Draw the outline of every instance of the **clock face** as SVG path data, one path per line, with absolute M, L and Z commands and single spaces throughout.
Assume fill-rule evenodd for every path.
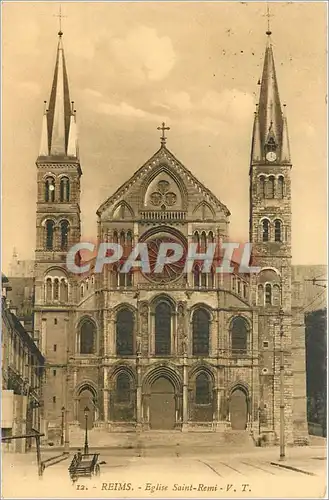
M 275 152 L 271 151 L 266 154 L 266 159 L 271 162 L 275 161 L 277 157 Z

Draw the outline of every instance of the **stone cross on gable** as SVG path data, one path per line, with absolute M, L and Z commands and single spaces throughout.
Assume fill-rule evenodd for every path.
M 166 143 L 167 137 L 165 136 L 165 132 L 166 130 L 170 130 L 170 127 L 166 127 L 165 124 L 165 122 L 163 122 L 161 126 L 162 127 L 157 127 L 157 130 L 161 130 L 162 132 L 162 136 L 160 138 L 161 144 L 163 147 Z

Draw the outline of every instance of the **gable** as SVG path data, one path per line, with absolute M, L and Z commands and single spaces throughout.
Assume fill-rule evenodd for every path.
M 158 204 L 160 210 L 162 205 L 166 203 L 166 209 L 172 206 L 174 210 L 186 209 L 187 201 L 190 192 L 194 190 L 207 205 L 207 207 L 212 207 L 224 213 L 225 217 L 231 215 L 226 206 L 208 189 L 185 167 L 176 158 L 167 148 L 163 146 L 128 180 L 120 187 L 97 209 L 97 214 L 103 218 L 105 214 L 113 217 L 113 207 L 117 206 L 124 198 L 126 204 L 128 200 L 133 205 L 138 206 L 140 210 L 147 209 L 155 210 Z M 201 207 L 204 216 L 205 207 Z

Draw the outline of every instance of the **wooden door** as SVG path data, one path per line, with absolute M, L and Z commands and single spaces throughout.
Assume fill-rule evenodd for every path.
M 170 381 L 164 377 L 161 377 L 154 382 L 151 389 L 150 408 L 150 425 L 151 429 L 166 430 L 172 430 L 175 426 L 175 397 L 174 388 Z
M 245 393 L 241 389 L 237 389 L 231 394 L 230 409 L 230 414 L 231 428 L 234 430 L 245 430 L 247 425 L 247 401 Z

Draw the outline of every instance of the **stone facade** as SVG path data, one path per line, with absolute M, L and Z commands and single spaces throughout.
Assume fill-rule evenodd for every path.
M 59 428 L 63 404 L 71 424 L 84 425 L 84 406 L 89 408 L 88 424 L 111 431 L 162 429 L 223 431 L 233 429 L 265 435 L 271 443 L 279 437 L 281 395 L 284 389 L 286 441 L 291 444 L 307 436 L 304 327 L 302 310 L 292 300 L 291 234 L 291 164 L 286 119 L 282 112 L 277 86 L 271 42 L 267 43 L 259 104 L 255 117 L 250 168 L 250 240 L 253 245 L 253 259 L 262 270 L 256 275 L 240 274 L 235 266 L 233 273 L 202 272 L 198 264 L 186 274 L 180 264 L 167 266 L 160 276 L 144 274 L 140 269 L 129 274 L 119 272 L 133 246 L 140 241 L 148 244 L 151 267 L 160 242 L 173 241 L 185 246 L 195 241 L 202 252 L 211 243 L 221 244 L 229 241 L 229 210 L 169 151 L 163 135 L 160 149 L 119 189 L 99 207 L 97 214 L 97 242 L 120 242 L 125 250 L 119 265 L 105 265 L 101 273 L 95 273 L 93 260 L 89 272 L 81 276 L 68 273 L 65 260 L 67 249 L 80 240 L 80 182 L 81 170 L 75 136 L 75 112 L 70 103 L 66 69 L 60 35 L 53 86 L 48 108 L 45 112 L 42 144 L 37 162 L 38 199 L 37 204 L 37 236 L 35 278 L 35 330 L 49 367 L 44 392 L 44 415 L 49 427 Z M 284 385 L 280 384 L 280 357 L 284 352 Z M 55 106 L 62 106 L 55 115 Z

